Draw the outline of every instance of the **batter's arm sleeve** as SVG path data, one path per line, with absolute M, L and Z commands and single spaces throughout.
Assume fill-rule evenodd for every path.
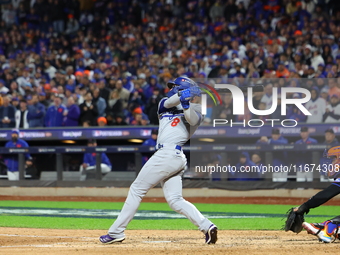
M 184 109 L 184 116 L 187 122 L 192 126 L 194 126 L 200 124 L 201 120 L 202 120 L 202 116 L 200 112 L 195 109 L 196 108 L 192 106 L 192 103 L 188 109 Z
M 177 106 L 179 103 L 180 105 L 180 98 L 177 93 L 175 94 L 169 98 L 165 100 L 164 105 L 164 107 L 169 109 L 170 108 Z
M 308 200 L 308 201 L 303 204 L 299 207 L 299 212 L 301 207 L 301 211 L 306 212 L 310 209 L 313 208 L 315 208 L 325 203 L 332 198 L 340 193 L 340 187 L 336 184 L 334 183 L 330 185 L 330 186 L 323 190 L 319 192 Z

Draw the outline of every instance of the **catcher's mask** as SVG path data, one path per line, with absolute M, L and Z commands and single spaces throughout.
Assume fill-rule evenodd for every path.
M 331 148 L 327 151 L 328 150 L 325 150 L 324 155 L 325 158 L 327 158 L 327 163 L 329 164 L 327 168 L 328 171 L 327 172 L 328 177 L 330 177 L 335 178 L 339 173 L 340 175 L 340 146 L 336 146 Z

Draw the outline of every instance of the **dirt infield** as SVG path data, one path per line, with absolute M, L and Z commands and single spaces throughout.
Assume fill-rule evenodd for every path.
M 174 254 L 248 254 L 273 254 L 277 255 L 292 254 L 317 254 L 333 253 L 340 243 L 323 244 L 318 242 L 316 238 L 303 232 L 298 235 L 281 231 L 219 231 L 219 241 L 214 245 L 208 245 L 204 244 L 203 234 L 198 231 L 188 231 L 126 230 L 127 239 L 124 242 L 110 245 L 104 245 L 99 242 L 98 237 L 106 232 L 98 230 L 66 230 L 44 229 L 6 228 L 0 228 L 1 232 L 0 237 L 0 254 L 12 255 L 17 254 L 33 255 L 42 254 L 56 255 L 63 254 L 71 255 L 76 254 Z

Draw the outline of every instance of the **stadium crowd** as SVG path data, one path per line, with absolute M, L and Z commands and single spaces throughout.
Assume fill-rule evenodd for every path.
M 266 91 L 253 94 L 254 107 L 258 109 L 268 109 L 272 102 L 272 87 L 304 87 L 311 90 L 312 100 L 305 106 L 312 112 L 312 116 L 305 116 L 296 108 L 290 107 L 285 117 L 311 123 L 339 122 L 340 116 L 340 47 L 340 0 L 226 0 L 204 0 L 190 1 L 168 0 L 142 0 L 138 1 L 112 0 L 33 0 L 29 1 L 15 0 L 3 0 L 1 5 L 0 40 L 0 92 L 4 97 L 4 106 L 0 107 L 0 128 L 13 128 L 74 126 L 139 125 L 158 124 L 157 111 L 158 102 L 167 91 L 166 85 L 169 80 L 182 75 L 197 79 L 212 79 L 216 82 L 229 82 L 239 86 L 254 84 L 262 80 Z M 214 108 L 206 120 L 207 124 L 211 118 L 232 118 L 236 120 L 253 118 L 250 113 L 240 116 L 232 116 L 232 95 L 225 95 L 221 106 Z M 301 97 L 300 93 L 291 93 L 289 97 Z M 278 113 L 274 112 L 271 117 L 275 118 Z

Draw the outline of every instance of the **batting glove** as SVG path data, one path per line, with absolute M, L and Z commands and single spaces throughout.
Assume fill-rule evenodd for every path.
M 190 89 L 190 93 L 193 99 L 194 96 L 201 97 L 201 91 L 199 87 L 194 86 L 189 88 Z
M 191 96 L 190 89 L 186 89 L 179 92 L 179 93 L 181 105 L 182 105 L 183 109 L 187 109 L 191 106 L 190 105 L 189 101 L 191 100 Z

